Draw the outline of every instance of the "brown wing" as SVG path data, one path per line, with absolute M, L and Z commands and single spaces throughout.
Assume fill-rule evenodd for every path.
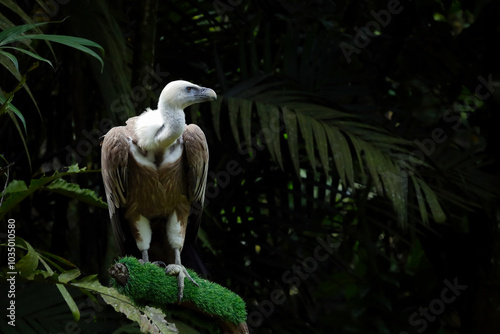
M 206 138 L 201 128 L 194 124 L 189 124 L 186 128 L 183 134 L 184 150 L 187 168 L 188 194 L 192 209 L 192 213 L 199 215 L 195 225 L 188 227 L 190 235 L 196 237 L 197 232 L 200 221 L 204 203 L 207 178 L 209 153 Z
M 129 135 L 126 126 L 114 127 L 106 134 L 102 144 L 101 159 L 102 167 L 101 171 L 105 188 L 107 202 L 113 230 L 116 239 L 122 249 L 122 244 L 125 238 L 121 227 L 118 214 L 117 209 L 124 206 L 126 203 L 128 182 L 128 170 L 129 140 Z

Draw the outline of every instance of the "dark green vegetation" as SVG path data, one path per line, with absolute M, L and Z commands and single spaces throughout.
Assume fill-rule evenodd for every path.
M 104 197 L 100 173 L 69 173 L 64 182 L 40 184 L 62 167 L 76 163 L 90 171 L 100 169 L 100 138 L 107 130 L 155 103 L 163 86 L 171 80 L 185 79 L 214 89 L 221 98 L 216 102 L 187 110 L 187 121 L 197 123 L 206 133 L 210 151 L 210 169 L 206 203 L 198 245 L 211 274 L 209 279 L 236 292 L 247 302 L 248 326 L 258 333 L 499 333 L 500 290 L 498 204 L 499 138 L 500 66 L 500 4 L 496 1 L 320 1 L 55 1 L 46 8 L 39 7 L 42 1 L 17 1 L 29 19 L 53 23 L 37 27 L 46 35 L 82 37 L 101 46 L 104 50 L 88 45 L 104 62 L 103 72 L 98 58 L 65 45 L 39 39 L 2 45 L 0 51 L 15 54 L 20 75 L 12 75 L 13 60 L 0 52 L 0 104 L 0 141 L 1 167 L 14 162 L 9 174 L 10 190 L 4 202 L 24 196 L 21 202 L 0 213 L 3 234 L 9 217 L 16 220 L 16 233 L 36 248 L 72 261 L 86 275 L 98 273 L 102 283 L 116 253 L 110 237 L 108 212 L 86 188 Z M 56 288 L 52 295 L 59 300 L 46 307 L 46 297 L 22 293 L 31 287 L 19 279 L 17 306 L 30 305 L 28 326 L 49 319 L 54 332 L 63 332 L 70 313 Z M 0 30 L 28 22 L 8 0 L 0 0 Z M 107 306 L 95 314 L 95 326 L 105 332 L 127 321 Z M 53 68 L 42 60 L 36 68 L 32 56 L 2 46 L 25 48 L 52 62 Z M 1 248 L 1 262 L 6 264 L 5 246 Z M 6 100 L 16 107 L 7 114 Z M 3 169 L 0 182 L 3 186 L 7 175 Z M 85 320 L 75 325 L 84 331 Z M 79 193 L 69 183 L 79 184 Z M 16 189 L 29 193 L 14 195 Z

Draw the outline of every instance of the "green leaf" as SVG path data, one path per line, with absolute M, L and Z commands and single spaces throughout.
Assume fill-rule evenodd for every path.
M 10 102 L 7 108 L 15 114 L 19 119 L 22 122 L 25 133 L 26 134 L 27 134 L 27 130 L 26 123 L 25 119 L 22 113 L 11 103 Z
M 273 154 L 275 160 L 283 171 L 284 169 L 281 151 L 281 136 L 280 117 L 280 113 L 278 108 L 272 105 L 270 111 L 269 117 L 270 115 L 270 121 L 268 125 L 269 133 L 270 145 L 272 145 Z
M 379 172 L 386 195 L 392 203 L 393 207 L 397 214 L 399 223 L 403 229 L 406 225 L 407 219 L 407 205 L 408 183 L 408 179 L 407 174 L 394 165 L 392 161 L 388 158 L 384 158 L 380 167 Z
M 98 279 L 97 276 L 99 275 L 96 274 L 92 275 L 86 276 L 77 281 L 72 283 L 72 287 L 73 286 L 84 289 L 97 292 L 104 293 L 110 292 L 111 288 L 106 287 L 102 286 Z
M 41 273 L 45 278 L 50 277 L 54 274 L 54 272 L 33 248 L 28 242 L 16 236 L 16 247 L 27 249 L 27 254 L 20 259 L 16 264 L 16 269 L 20 275 L 28 279 L 32 280 L 37 273 Z M 55 284 L 72 313 L 73 317 L 76 322 L 80 320 L 80 312 L 74 300 L 67 290 L 65 286 L 61 284 Z M 80 271 L 77 269 L 70 270 L 63 273 L 57 277 L 60 282 L 66 283 L 74 279 L 80 275 Z M 47 270 L 42 272 L 36 270 L 40 261 Z
M 17 41 L 19 41 L 18 38 L 20 36 L 24 33 L 37 27 L 44 25 L 49 24 L 49 22 L 44 22 L 40 23 L 32 24 L 17 25 L 4 30 L 0 33 L 0 46 L 1 46 Z
M 20 136 L 23 143 L 24 148 L 27 155 L 28 161 L 31 170 L 31 160 L 26 141 L 23 133 L 21 127 L 20 127 L 18 122 L 10 108 L 12 106 L 11 104 L 7 110 L 8 114 L 12 120 Z M 24 122 L 24 117 L 20 119 Z M 1 216 L 1 207 L 0 209 L 0 218 Z M 21 115 L 22 116 L 23 115 L 19 113 L 19 115 Z M 26 133 L 26 129 L 25 127 L 25 131 Z
M 25 182 L 21 180 L 12 180 L 8 185 L 6 189 L 5 190 L 5 194 L 13 193 L 18 192 L 23 192 L 28 190 L 28 189 Z
M 418 180 L 420 184 L 422 191 L 424 194 L 430 209 L 435 221 L 439 223 L 443 223 L 446 219 L 446 216 L 443 211 L 436 195 L 432 189 L 422 180 Z
M 18 73 L 19 71 L 19 67 L 17 58 L 12 54 L 7 52 L 3 51 L 0 50 L 0 54 L 4 56 L 10 60 L 13 64 Z
M 74 269 L 66 271 L 65 271 L 59 275 L 58 280 L 62 283 L 67 283 L 75 279 L 81 275 L 81 273 L 79 269 Z
M 422 218 L 423 223 L 427 226 L 429 222 L 428 219 L 428 215 L 425 203 L 425 199 L 424 199 L 418 179 L 413 175 L 411 175 L 411 177 L 415 191 L 416 196 L 420 213 Z
M 31 57 L 36 59 L 47 63 L 53 68 L 54 68 L 51 62 L 47 59 L 42 57 L 35 53 L 21 48 L 8 46 L 4 46 L 6 47 L 2 47 L 2 49 L 13 49 L 17 51 L 25 54 Z
M 25 191 L 6 192 L 6 196 L 3 204 L 0 208 L 0 218 L 4 216 L 9 211 L 15 207 L 18 203 L 32 194 L 36 191 L 39 190 L 51 182 L 65 176 L 80 173 L 97 172 L 95 171 L 88 171 L 84 168 L 80 169 L 77 164 L 70 166 L 67 172 L 56 172 L 51 176 L 44 176 L 38 179 L 32 179 L 29 186 Z M 94 194 L 90 193 L 86 193 L 85 194 L 77 194 L 86 200 L 99 207 L 103 207 L 100 202 L 104 203 Z M 76 188 L 69 191 L 73 194 L 76 192 Z M 16 181 L 14 179 L 11 183 Z M 22 182 L 21 180 L 16 182 Z M 9 190 L 10 183 L 8 187 Z
M 99 294 L 107 304 L 111 305 L 116 311 L 124 314 L 129 319 L 138 323 L 141 327 L 153 329 L 153 327 L 157 329 L 159 333 L 177 333 L 175 326 L 165 321 L 165 314 L 160 310 L 147 306 L 142 310 L 135 306 L 129 298 L 119 293 L 116 289 L 103 286 L 97 278 L 97 275 L 90 275 L 70 285 Z
M 380 152 L 380 151 L 376 149 L 368 143 L 360 140 L 356 141 L 360 146 L 363 153 L 364 153 L 365 165 L 369 172 L 371 176 L 373 183 L 374 181 L 375 188 L 379 194 L 383 194 L 383 189 L 382 184 L 380 180 L 379 173 L 382 171 L 379 169 L 384 163 L 384 158 Z
M 298 141 L 298 137 L 297 118 L 296 114 L 288 109 L 287 107 L 283 107 L 283 118 L 285 126 L 285 130 L 287 135 L 287 140 L 292 160 L 293 165 L 298 177 L 300 178 L 299 154 Z
M 29 87 L 26 82 L 27 73 L 29 72 L 38 66 L 38 61 L 23 75 L 17 70 L 12 62 L 4 55 L 0 54 L 0 64 L 4 66 L 19 82 L 19 83 L 15 90 L 9 93 L 11 95 L 9 100 L 7 97 L 9 103 L 11 101 L 15 92 L 22 87 L 24 88 L 30 97 L 38 111 L 41 117 L 40 111 L 36 102 L 33 96 Z
M 68 166 L 68 171 L 60 174 L 62 174 L 66 175 L 83 172 L 96 172 L 94 171 L 87 171 L 87 168 L 85 167 L 80 168 L 78 165 L 79 164 L 74 164 L 70 166 Z
M 329 167 L 328 154 L 328 145 L 327 138 L 324 127 L 322 122 L 313 119 L 313 125 L 314 135 L 321 163 L 324 171 L 328 178 Z
M 361 153 L 363 149 L 362 141 L 360 140 L 355 136 L 353 136 L 349 134 L 347 134 L 353 145 L 356 155 L 359 165 L 359 171 L 363 180 L 366 176 Z
M 92 190 L 88 189 L 81 189 L 78 184 L 70 183 L 63 179 L 59 179 L 54 181 L 44 188 L 56 193 L 61 194 L 68 197 L 102 208 L 107 208 L 107 204 Z
M 14 35 L 18 35 L 30 30 L 33 30 L 40 34 L 44 34 L 39 27 L 48 24 L 61 22 L 48 22 L 34 23 L 29 15 L 24 12 L 16 3 L 10 0 L 0 0 L 0 3 L 3 4 L 20 16 L 24 22 L 28 23 L 24 25 L 14 25 L 6 29 L 0 33 L 0 42 L 7 37 Z M 46 43 L 50 50 L 53 55 L 55 54 L 49 42 L 47 40 Z M 26 41 L 22 41 L 25 46 L 31 48 L 30 44 Z
M 264 136 L 265 142 L 270 152 L 272 157 L 279 165 L 283 170 L 283 164 L 281 155 L 280 144 L 279 114 L 277 107 L 257 102 L 256 104 L 257 110 L 261 124 L 261 132 Z
M 129 319 L 135 322 L 139 325 L 141 332 L 160 333 L 168 334 L 170 333 L 174 334 L 179 332 L 175 324 L 170 323 L 165 320 L 166 315 L 159 309 L 148 306 L 144 307 L 142 310 L 135 306 L 133 304 L 128 297 L 121 295 L 116 291 L 112 296 L 111 294 L 101 295 L 101 296 L 105 302 L 113 307 L 115 311 L 124 314 Z M 118 294 L 119 298 L 114 297 L 114 294 Z
M 24 35 L 19 38 L 24 39 L 37 39 L 46 40 L 58 43 L 72 47 L 79 46 L 88 46 L 97 48 L 104 53 L 104 49 L 98 44 L 90 40 L 83 38 L 73 36 L 61 35 L 37 34 L 33 35 Z
M 324 124 L 330 147 L 332 151 L 335 164 L 336 168 L 344 186 L 349 186 L 354 189 L 354 171 L 353 167 L 351 154 L 349 146 L 347 141 L 338 128 L 333 126 Z
M 6 55 L 10 54 L 5 52 L 0 52 L 0 65 L 1 65 L 5 68 L 19 81 L 21 81 L 22 76 L 18 68 L 17 63 L 15 63 Z
M 1 95 L 0 96 L 0 103 L 2 106 L 2 110 L 4 110 L 8 112 L 11 111 L 20 119 L 23 125 L 24 131 L 25 129 L 25 134 L 27 134 L 27 131 L 25 119 L 21 112 L 11 103 L 5 99 L 6 98 Z M 1 116 L 3 112 L 0 112 Z
M 314 171 L 316 167 L 316 163 L 314 151 L 314 144 L 312 124 L 312 119 L 299 112 L 296 113 L 298 122 L 305 144 L 306 152 L 310 163 Z
M 27 248 L 27 253 L 17 262 L 15 266 L 20 275 L 28 279 L 32 279 L 34 276 L 39 263 L 39 258 L 37 253 L 29 243 L 22 239 L 16 236 L 16 245 L 18 245 Z
M 69 293 L 64 285 L 60 284 L 56 284 L 56 286 L 70 309 L 72 313 L 74 319 L 77 323 L 80 319 L 80 312 L 73 298 Z
M 90 46 L 98 48 L 104 54 L 104 49 L 98 44 L 89 40 L 72 36 L 58 35 L 43 35 L 37 34 L 35 35 L 23 35 L 15 38 L 16 41 L 20 41 L 30 39 L 36 39 L 49 41 L 62 44 L 73 48 L 83 52 L 90 55 L 95 58 L 100 62 L 101 66 L 101 73 L 105 65 L 104 64 L 103 60 L 96 52 L 85 46 Z

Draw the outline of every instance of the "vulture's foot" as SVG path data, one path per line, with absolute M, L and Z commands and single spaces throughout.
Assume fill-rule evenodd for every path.
M 166 274 L 171 275 L 177 275 L 178 277 L 178 300 L 179 304 L 181 302 L 183 297 L 184 283 L 184 279 L 187 277 L 191 281 L 197 286 L 199 286 L 189 274 L 184 266 L 179 264 L 171 264 L 167 266 L 166 265 L 165 272 Z

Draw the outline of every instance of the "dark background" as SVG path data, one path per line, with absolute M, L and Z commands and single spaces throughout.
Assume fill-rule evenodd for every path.
M 220 101 L 185 110 L 188 122 L 196 122 L 206 133 L 210 151 L 209 186 L 198 246 L 210 272 L 209 278 L 237 292 L 247 302 L 250 328 L 259 333 L 500 333 L 498 170 L 498 114 L 500 99 L 500 4 L 496 1 L 349 1 L 75 1 L 16 1 L 35 22 L 67 20 L 42 27 L 45 34 L 81 36 L 99 44 L 105 49 L 103 73 L 97 59 L 53 42 L 54 57 L 45 43 L 34 40 L 31 47 L 54 64 L 55 70 L 44 63 L 27 74 L 27 82 L 40 109 L 41 117 L 24 89 L 17 92 L 12 102 L 25 116 L 31 169 L 18 131 L 9 116 L 0 114 L 0 154 L 12 165 L 10 179 L 29 181 L 77 162 L 91 170 L 100 169 L 100 135 L 148 107 L 155 107 L 160 90 L 171 80 L 184 79 L 216 90 Z M 103 283 L 107 283 L 107 269 L 117 253 L 111 242 L 108 210 L 48 191 L 38 191 L 3 217 L 2 234 L 8 218 L 16 218 L 16 233 L 38 249 L 54 253 L 75 263 L 85 275 L 98 273 Z M 19 282 L 18 310 L 27 304 L 24 332 L 62 332 L 71 315 L 57 291 L 49 285 Z M 129 322 L 108 307 L 96 313 L 95 323 L 80 322 L 82 331 L 109 333 Z M 104 190 L 99 172 L 65 178 L 104 197 Z M 0 66 L 0 89 L 11 92 L 19 82 Z M 0 13 L 15 24 L 25 23 L 4 1 L 0 1 Z M 20 71 L 26 73 L 34 59 L 18 54 Z M 396 181 L 383 175 L 388 165 Z M 287 115 L 294 115 L 295 128 L 287 123 Z M 448 287 L 453 284 L 464 286 L 454 291 Z M 420 150 L 424 162 L 414 157 Z

